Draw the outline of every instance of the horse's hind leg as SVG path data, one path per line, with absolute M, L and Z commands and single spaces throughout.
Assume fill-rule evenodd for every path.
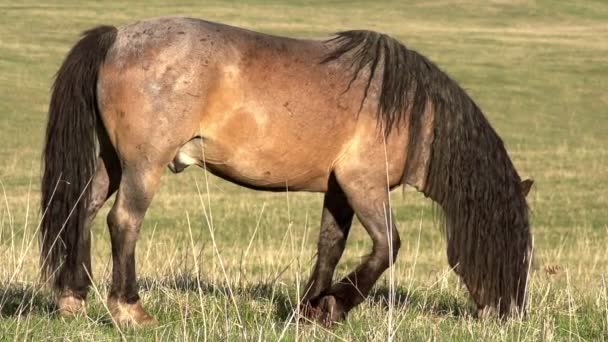
M 331 176 L 328 189 L 325 195 L 324 200 L 320 231 L 318 242 L 318 248 L 316 264 L 306 287 L 301 306 L 307 316 L 314 315 L 314 312 L 307 312 L 311 300 L 317 297 L 325 290 L 331 286 L 334 272 L 337 264 L 342 256 L 354 214 L 353 210 L 349 204 L 344 193 L 337 183 L 335 177 Z
M 337 174 L 338 180 L 358 218 L 372 239 L 373 243 L 372 253 L 350 274 L 327 290 L 323 291 L 320 296 L 312 301 L 312 305 L 323 313 L 321 319 L 322 323 L 327 324 L 343 319 L 347 312 L 364 300 L 379 277 L 394 261 L 400 246 L 400 241 L 389 206 L 389 200 L 386 180 L 382 180 L 382 172 L 373 174 L 359 174 L 353 173 L 341 176 Z
M 166 163 L 154 163 L 142 158 L 139 162 L 123 162 L 122 176 L 115 203 L 110 212 L 107 219 L 111 237 L 113 266 L 112 273 L 112 282 L 108 300 L 108 307 L 115 323 L 119 325 L 133 325 L 137 326 L 153 324 L 157 321 L 145 312 L 141 304 L 138 292 L 135 265 L 135 249 L 142 221 L 158 185 Z
M 90 227 L 95 217 L 99 210 L 107 200 L 118 188 L 121 174 L 120 163 L 113 148 L 100 139 L 100 154 L 97 163 L 95 174 L 91 182 L 91 195 L 87 210 L 86 230 L 83 234 L 83 240 L 82 248 L 78 249 L 75 263 L 62 268 L 58 278 L 57 291 L 57 303 L 58 311 L 61 315 L 68 316 L 76 314 L 85 308 L 85 302 L 91 281 L 91 262 Z

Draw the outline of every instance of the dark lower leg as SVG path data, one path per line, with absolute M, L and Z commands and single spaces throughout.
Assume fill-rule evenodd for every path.
M 342 309 L 347 312 L 354 307 L 364 301 L 367 297 L 373 286 L 382 274 L 391 264 L 391 259 L 394 261 L 397 255 L 398 247 L 398 242 L 394 241 L 392 249 L 388 248 L 388 244 L 384 243 L 381 245 L 375 242 L 372 254 L 354 271 L 337 283 L 332 286 L 330 290 L 325 293 L 336 297 L 342 305 Z
M 345 314 L 365 299 L 375 283 L 382 274 L 394 261 L 400 246 L 400 240 L 391 215 L 386 194 L 385 193 L 374 198 L 367 198 L 359 200 L 355 198 L 349 198 L 361 222 L 373 240 L 373 250 L 370 256 L 350 274 L 327 290 L 323 292 L 314 305 L 326 314 L 325 321 L 332 322 L 344 318 Z
M 90 227 L 97 213 L 109 197 L 116 191 L 120 178 L 120 167 L 111 157 L 108 153 L 102 153 L 97 163 L 96 172 L 90 184 L 91 190 L 87 211 L 87 218 L 78 249 L 71 252 L 75 255 L 66 259 L 66 263 L 62 268 L 58 277 L 56 286 L 59 297 L 73 297 L 79 300 L 85 300 L 91 283 Z
M 349 231 L 351 226 L 354 213 L 341 189 L 334 182 L 325 196 L 324 201 L 320 232 L 319 236 L 317 258 L 315 266 L 305 290 L 305 295 L 301 302 L 306 303 L 316 297 L 331 286 L 333 276 L 336 266 L 340 259 L 343 253 Z

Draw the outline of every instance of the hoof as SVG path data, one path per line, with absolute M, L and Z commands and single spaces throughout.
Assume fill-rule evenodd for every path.
M 85 300 L 75 296 L 70 291 L 66 291 L 59 296 L 56 301 L 58 312 L 61 316 L 66 317 L 72 317 L 82 313 L 86 313 L 86 305 Z
M 115 324 L 121 327 L 148 327 L 157 325 L 158 321 L 144 310 L 141 304 L 141 301 L 131 304 L 115 299 L 108 299 L 108 307 L 114 323 Z
M 311 301 L 300 305 L 300 312 L 302 316 L 306 318 L 306 320 L 313 321 L 325 327 L 329 328 L 335 323 L 339 322 L 345 319 L 346 313 L 342 306 L 334 296 L 330 295 L 327 295 L 320 298 L 314 299 Z
M 299 311 L 300 321 L 303 323 L 308 323 L 317 321 L 317 318 L 320 317 L 320 316 L 322 312 L 316 307 L 311 304 L 311 302 L 307 301 L 306 302 L 302 302 L 299 306 Z

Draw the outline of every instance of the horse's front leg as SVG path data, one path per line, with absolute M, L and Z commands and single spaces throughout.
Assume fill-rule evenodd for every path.
M 365 300 L 374 284 L 386 269 L 395 261 L 400 245 L 400 240 L 389 205 L 389 198 L 386 183 L 381 179 L 377 179 L 363 174 L 359 175 L 351 174 L 338 180 L 350 205 L 373 241 L 373 251 L 356 269 L 343 279 L 320 294 L 312 303 L 315 311 L 320 312 L 317 320 L 326 325 L 343 319 L 350 310 Z
M 123 169 L 123 173 L 115 203 L 110 212 L 107 219 L 111 237 L 113 266 L 112 275 L 112 282 L 108 300 L 108 306 L 114 322 L 119 325 L 131 325 L 138 326 L 155 324 L 156 320 L 143 309 L 138 292 L 135 265 L 135 249 L 142 221 L 158 185 L 162 171 L 162 165 L 151 165 L 147 163 L 139 163 L 137 164 L 127 164 Z
M 307 285 L 304 290 L 304 295 L 301 301 L 300 307 L 304 316 L 310 319 L 315 320 L 319 312 L 315 311 L 311 302 L 314 302 L 323 291 L 329 289 L 332 283 L 333 276 L 336 266 L 340 259 L 344 250 L 347 238 L 352 222 L 354 211 L 348 203 L 346 197 L 332 175 L 328 190 L 325 195 L 324 199 L 316 263 Z

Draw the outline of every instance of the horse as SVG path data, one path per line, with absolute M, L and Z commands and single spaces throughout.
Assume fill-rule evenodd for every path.
M 410 185 L 435 202 L 442 210 L 449 265 L 465 284 L 478 310 L 490 310 L 502 318 L 524 313 L 532 247 L 528 205 L 525 198 L 532 182 L 521 180 L 501 140 L 476 103 L 454 80 L 427 58 L 386 34 L 363 30 L 341 32 L 325 39 L 297 39 L 275 36 L 193 18 L 165 17 L 135 22 L 121 27 L 101 26 L 86 31 L 68 53 L 53 82 L 44 147 L 41 192 L 41 273 L 53 287 L 58 313 L 68 316 L 83 311 L 91 282 L 90 225 L 102 205 L 116 192 L 115 201 L 107 217 L 112 249 L 112 274 L 107 306 L 115 325 L 144 326 L 158 322 L 144 308 L 138 294 L 134 252 L 142 222 L 166 167 L 177 173 L 194 164 L 228 181 L 254 190 L 323 192 L 324 197 L 316 261 L 298 307 L 303 317 L 329 325 L 344 319 L 349 311 L 365 300 L 377 279 L 395 262 L 401 242 L 390 207 L 389 190 Z M 352 272 L 337 282 L 333 280 L 355 213 L 373 242 L 372 252 Z

